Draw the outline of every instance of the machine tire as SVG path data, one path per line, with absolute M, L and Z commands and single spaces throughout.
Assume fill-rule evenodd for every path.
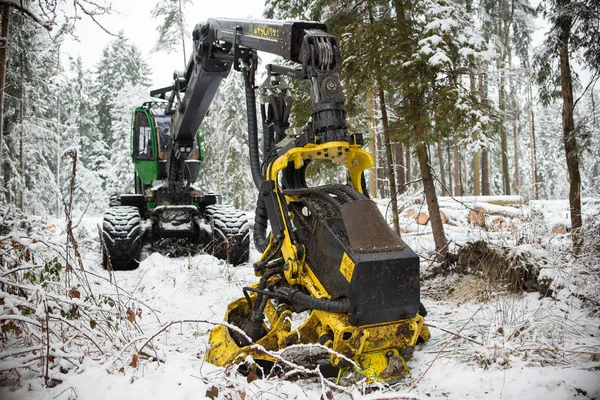
M 208 250 L 216 257 L 227 261 L 236 266 L 249 261 L 249 252 L 250 236 L 249 231 L 250 225 L 247 216 L 242 212 L 232 207 L 219 205 L 206 206 L 205 212 L 205 216 L 212 229 L 212 239 Z
M 114 193 L 109 196 L 109 207 L 112 207 L 121 206 L 121 204 L 120 193 Z
M 103 265 L 106 269 L 109 257 L 112 269 L 117 270 L 134 269 L 138 267 L 142 246 L 142 240 L 143 234 L 142 223 L 138 208 L 130 206 L 116 206 L 110 208 L 105 212 L 102 226 L 104 246 L 102 250 L 103 256 Z

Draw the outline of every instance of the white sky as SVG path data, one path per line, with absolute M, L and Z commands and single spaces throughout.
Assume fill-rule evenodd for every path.
M 156 88 L 171 85 L 174 70 L 184 70 L 183 55 L 180 47 L 174 52 L 167 54 L 163 52 L 151 53 L 150 51 L 156 43 L 158 35 L 156 29 L 159 24 L 158 20 L 151 18 L 150 13 L 158 0 L 113 0 L 113 15 L 98 19 L 107 29 L 114 33 L 123 30 L 126 37 L 140 49 L 151 66 L 153 72 L 151 88 Z M 257 19 L 262 18 L 265 0 L 194 0 L 194 5 L 187 5 L 185 18 L 188 26 L 188 35 L 186 39 L 186 53 L 189 58 L 191 50 L 191 33 L 194 26 L 198 23 L 210 18 L 226 17 L 231 18 L 250 18 Z M 77 23 L 76 32 L 79 38 L 79 42 L 69 39 L 63 44 L 61 51 L 64 57 L 81 55 L 86 68 L 93 69 L 100 59 L 104 47 L 114 38 L 106 33 L 88 18 L 84 17 Z

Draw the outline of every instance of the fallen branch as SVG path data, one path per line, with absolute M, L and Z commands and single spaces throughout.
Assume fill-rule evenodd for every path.
M 469 341 L 481 346 L 485 346 L 483 344 L 475 340 L 465 336 L 461 335 L 458 333 L 450 331 L 432 324 L 428 323 L 424 324 L 428 327 L 435 328 L 440 330 L 446 333 L 451 334 L 455 337 L 461 338 L 465 340 Z
M 431 368 L 434 363 L 435 363 L 439 356 L 448 345 L 454 338 L 453 335 L 444 345 L 436 355 L 425 371 L 421 375 L 416 382 L 413 383 L 407 392 L 410 392 L 416 387 Z M 480 306 L 472 315 L 460 329 L 456 333 L 457 335 L 472 321 L 475 316 L 483 307 L 486 303 L 482 303 Z

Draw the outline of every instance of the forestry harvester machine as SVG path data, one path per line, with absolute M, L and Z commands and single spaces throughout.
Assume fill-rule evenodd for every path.
M 211 330 L 206 360 L 218 366 L 244 363 L 250 355 L 260 366 L 272 366 L 284 352 L 300 348 L 295 344 L 314 344 L 326 354 L 327 365 L 340 368 L 352 368 L 374 381 L 386 381 L 404 376 L 408 370 L 405 362 L 419 343 L 429 340 L 429 332 L 424 323 L 425 310 L 420 301 L 419 258 L 389 226 L 365 189 L 364 170 L 374 165 L 371 156 L 363 148 L 363 135 L 350 133 L 347 126 L 343 92 L 339 76 L 340 50 L 336 38 L 328 33 L 326 25 L 317 22 L 260 20 L 209 19 L 206 23 L 198 24 L 193 32 L 194 51 L 183 76 L 176 77 L 174 86 L 153 91 L 153 96 L 170 94 L 168 105 L 175 108 L 174 147 L 167 160 L 167 174 L 184 174 L 185 168 L 178 167 L 190 153 L 194 133 L 204 117 L 223 78 L 227 77 L 232 68 L 242 73 L 245 83 L 251 173 L 258 192 L 254 229 L 254 244 L 262 254 L 253 267 L 259 281 L 243 289 L 244 296 L 228 305 L 224 323 Z M 292 98 L 286 79 L 309 80 L 312 116 L 301 130 L 288 129 Z M 307 165 L 332 162 L 344 166 L 349 180 L 344 184 L 334 183 L 311 187 L 306 182 Z M 266 79 L 260 86 L 254 85 L 258 60 L 257 51 L 264 51 L 281 57 L 297 67 L 267 65 Z M 261 98 L 260 112 L 262 119 L 262 158 L 259 149 L 256 97 L 257 89 Z M 304 322 L 298 323 L 294 315 L 308 315 Z

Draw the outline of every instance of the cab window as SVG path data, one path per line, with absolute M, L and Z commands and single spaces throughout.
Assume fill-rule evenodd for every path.
M 144 113 L 138 113 L 136 117 L 137 140 L 136 140 L 134 149 L 135 155 L 137 160 L 153 160 L 152 150 L 151 129 L 149 121 L 147 117 Z

